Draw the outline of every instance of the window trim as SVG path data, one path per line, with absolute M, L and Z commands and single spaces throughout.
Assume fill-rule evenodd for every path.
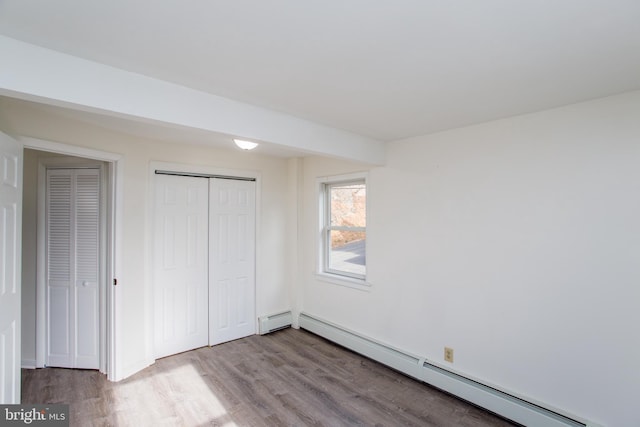
M 367 266 L 365 262 L 365 274 L 363 275 L 348 272 L 329 268 L 329 238 L 328 233 L 332 230 L 339 230 L 341 229 L 366 232 L 367 227 L 328 226 L 327 223 L 330 216 L 330 203 L 328 190 L 330 186 L 349 183 L 364 183 L 365 187 L 368 187 L 368 174 L 364 172 L 350 174 L 324 177 L 317 178 L 318 200 L 318 250 L 317 277 L 322 280 L 330 283 L 362 289 L 363 286 L 369 287 L 370 286 L 367 282 Z M 369 214 L 369 198 L 367 194 L 365 205 L 367 217 Z

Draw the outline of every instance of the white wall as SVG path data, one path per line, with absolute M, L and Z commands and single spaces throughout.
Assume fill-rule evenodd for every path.
M 443 364 L 443 346 L 455 349 L 455 370 L 604 425 L 617 426 L 640 425 L 640 414 L 636 409 L 640 388 L 640 194 L 640 91 L 561 108 L 388 144 L 388 165 L 370 170 L 367 257 L 370 291 L 362 291 L 318 281 L 314 275 L 316 250 L 316 176 L 361 170 L 361 166 L 307 158 L 304 164 L 303 230 L 302 310 Z
M 174 144 L 138 138 L 105 130 L 21 104 L 2 109 L 0 116 L 0 128 L 7 133 L 38 138 L 124 155 L 124 183 L 123 260 L 122 277 L 118 277 L 123 306 L 122 311 L 123 336 L 117 338 L 122 354 L 121 374 L 126 376 L 145 366 L 152 356 L 146 352 L 150 336 L 149 313 L 145 312 L 145 301 L 150 301 L 148 267 L 151 260 L 148 252 L 149 226 L 152 217 L 149 211 L 150 161 L 159 161 L 260 172 L 261 205 L 257 253 L 257 312 L 258 316 L 290 309 L 290 268 L 286 258 L 293 249 L 288 246 L 287 223 L 291 214 L 287 177 L 287 160 L 234 150 L 211 149 L 203 145 Z M 23 360 L 35 359 L 35 338 L 31 335 L 35 330 L 33 318 L 25 321 L 25 342 Z M 35 299 L 35 279 L 29 280 L 27 276 L 23 285 L 25 314 L 34 312 Z M 25 230 L 35 230 L 33 203 L 25 205 L 25 218 L 33 224 L 25 224 Z M 34 240 L 29 231 L 24 238 Z

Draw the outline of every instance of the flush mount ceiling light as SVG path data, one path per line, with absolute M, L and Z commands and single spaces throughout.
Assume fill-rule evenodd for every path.
M 237 139 L 233 139 L 233 140 L 238 147 L 244 150 L 251 150 L 257 147 L 258 145 L 257 143 L 245 140 Z

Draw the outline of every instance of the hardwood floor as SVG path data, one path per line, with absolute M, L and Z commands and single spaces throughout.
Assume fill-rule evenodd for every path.
M 353 425 L 376 426 L 512 426 L 509 422 L 422 383 L 418 382 L 305 331 L 287 329 L 265 336 L 254 336 L 209 348 L 203 348 L 158 360 L 154 365 L 121 382 L 112 383 L 96 371 L 73 370 L 51 368 L 23 371 L 22 403 L 69 403 L 71 426 L 263 426 L 340 426 Z

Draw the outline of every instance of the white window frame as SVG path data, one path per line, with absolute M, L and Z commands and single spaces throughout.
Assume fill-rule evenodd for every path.
M 328 190 L 332 185 L 336 185 L 350 183 L 363 183 L 368 188 L 367 173 L 362 172 L 351 174 L 317 178 L 318 200 L 318 252 L 317 275 L 321 280 L 336 284 L 363 289 L 367 289 L 369 286 L 366 275 L 367 266 L 365 261 L 365 274 L 361 275 L 340 270 L 329 269 L 329 231 L 334 230 L 347 229 L 355 231 L 363 231 L 366 233 L 366 227 L 350 227 L 330 226 L 330 200 Z M 365 206 L 367 217 L 369 214 L 369 199 L 368 193 Z

